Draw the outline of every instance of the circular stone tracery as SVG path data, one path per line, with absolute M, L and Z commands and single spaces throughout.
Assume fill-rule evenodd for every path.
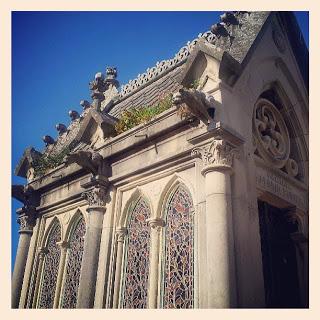
M 290 152 L 290 143 L 288 130 L 284 121 L 280 113 L 274 105 L 269 101 L 265 99 L 259 99 L 255 106 L 253 121 L 253 132 L 256 139 L 256 144 L 259 154 L 269 163 L 278 168 L 283 168 L 286 164 L 289 158 Z

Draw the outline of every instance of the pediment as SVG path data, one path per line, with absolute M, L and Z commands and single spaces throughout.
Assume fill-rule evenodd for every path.
M 213 91 L 219 88 L 219 83 L 222 81 L 229 85 L 233 85 L 241 72 L 241 66 L 228 52 L 224 51 L 217 47 L 204 41 L 199 41 L 187 61 L 180 77 L 180 81 L 183 86 L 189 88 L 195 81 L 199 81 L 199 88 L 204 92 Z
M 25 149 L 24 153 L 15 169 L 15 175 L 25 178 L 28 178 L 28 171 L 32 168 L 32 164 L 42 155 L 39 151 L 36 150 L 32 147 L 27 147 L 29 148 Z
M 87 144 L 91 144 L 95 142 L 94 140 L 104 139 L 112 137 L 116 134 L 114 127 L 117 121 L 117 119 L 107 114 L 102 113 L 92 108 L 87 114 L 81 123 L 79 132 L 75 138 L 76 141 L 82 142 Z

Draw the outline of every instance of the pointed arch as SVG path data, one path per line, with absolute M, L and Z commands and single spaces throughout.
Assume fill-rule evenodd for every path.
M 85 218 L 82 212 L 78 209 L 72 218 L 69 224 L 67 229 L 66 238 L 68 246 L 68 250 L 66 260 L 65 271 L 60 304 L 60 308 L 66 308 L 70 309 L 76 307 L 80 277 L 84 247 L 84 241 L 86 230 L 86 225 Z
M 162 215 L 165 221 L 165 227 L 163 231 L 163 257 L 162 274 L 163 280 L 161 281 L 162 285 L 161 292 L 162 299 L 161 303 L 163 308 L 194 308 L 194 215 L 193 197 L 185 184 L 180 181 L 180 179 L 176 179 L 168 189 L 165 198 Z
M 169 180 L 163 189 L 159 199 L 158 205 L 156 211 L 156 217 L 162 218 L 165 219 L 165 210 L 168 199 L 172 193 L 172 191 L 176 189 L 178 185 L 184 185 L 186 189 L 189 192 L 192 199 L 195 199 L 195 194 L 193 186 L 191 182 L 187 181 L 179 176 L 177 173 L 174 173 L 172 177 Z
M 41 272 L 41 277 L 40 288 L 38 298 L 37 308 L 53 308 L 56 287 L 56 283 L 58 274 L 61 252 L 58 244 L 61 240 L 61 225 L 57 218 L 55 217 L 50 224 L 45 235 L 44 240 L 44 246 L 46 249 L 46 254 Z
M 126 243 L 126 248 L 123 272 L 122 289 L 122 302 L 121 304 L 123 308 L 147 308 L 147 293 L 149 278 L 149 267 L 150 245 L 150 228 L 147 221 L 151 216 L 151 208 L 150 201 L 137 189 L 130 198 L 125 208 L 126 218 L 123 222 L 127 228 L 128 232 Z

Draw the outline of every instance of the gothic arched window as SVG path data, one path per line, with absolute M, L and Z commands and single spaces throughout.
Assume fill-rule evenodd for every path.
M 60 259 L 60 246 L 56 243 L 61 241 L 61 229 L 60 225 L 57 221 L 51 228 L 50 232 L 48 236 L 47 243 L 46 247 L 48 251 L 47 252 L 44 260 L 44 264 L 42 272 L 42 277 L 39 297 L 38 304 L 38 308 L 53 308 L 57 278 L 58 274 Z
M 80 276 L 81 266 L 84 247 L 84 240 L 86 229 L 85 221 L 82 216 L 76 223 L 72 230 L 69 242 L 69 248 L 66 266 L 65 281 L 63 289 L 62 299 L 61 304 L 61 308 L 76 308 L 77 298 Z
M 150 208 L 147 202 L 142 198 L 140 198 L 134 207 L 129 218 L 128 231 L 128 237 L 125 268 L 123 290 L 123 302 L 122 304 L 123 308 L 147 308 L 147 293 L 149 274 L 150 237 L 150 228 L 146 220 L 150 217 Z
M 163 308 L 194 308 L 194 256 L 193 252 L 194 248 L 193 215 L 193 210 L 192 199 L 188 191 L 181 185 L 175 190 L 169 199 L 166 209 L 166 223 L 164 243 L 165 247 L 164 253 L 163 284 Z

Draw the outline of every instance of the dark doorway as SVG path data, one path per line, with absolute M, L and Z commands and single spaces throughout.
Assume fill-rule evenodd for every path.
M 285 210 L 274 207 L 265 202 L 258 200 L 260 230 L 262 255 L 265 293 L 266 307 L 271 308 L 298 308 L 302 307 L 300 302 L 299 293 L 299 286 L 297 270 L 296 251 L 295 246 L 289 234 L 297 231 L 297 226 L 288 221 Z

